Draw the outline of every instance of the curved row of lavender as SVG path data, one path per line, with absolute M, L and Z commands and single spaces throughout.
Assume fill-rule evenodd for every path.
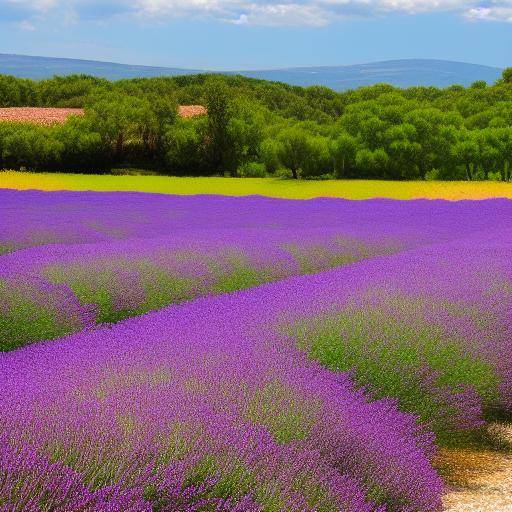
M 340 229 L 362 240 L 405 240 L 402 252 L 373 258 L 313 275 L 294 277 L 235 293 L 206 297 L 94 330 L 0 354 L 0 510 L 132 511 L 372 511 L 427 512 L 439 510 L 443 485 L 432 466 L 434 438 L 478 430 L 489 413 L 512 410 L 512 268 L 509 220 L 512 207 L 508 201 L 469 203 L 371 201 L 364 203 L 324 200 L 301 202 L 227 199 L 191 198 L 189 211 L 181 197 L 182 220 L 199 251 L 207 237 L 198 225 L 192 230 L 194 208 L 204 224 L 226 218 L 225 236 L 240 243 L 253 231 L 254 257 L 271 219 L 300 218 L 279 229 L 297 237 Z M 63 255 L 57 245 L 16 251 L 3 259 L 12 268 L 27 269 L 31 254 Z M 87 195 L 98 214 L 106 214 L 103 198 L 125 200 L 125 194 Z M 44 202 L 37 192 L 30 222 L 43 224 Z M 167 233 L 139 229 L 131 235 L 152 244 Z M 147 210 L 155 197 L 161 216 L 165 210 L 163 197 L 149 196 Z M 134 239 L 118 246 L 143 248 Z M 61 233 L 73 233 L 73 227 L 60 224 Z M 209 225 L 220 240 L 222 227 Z M 271 258 L 287 256 L 277 247 Z M 82 224 L 71 212 L 77 232 Z M 321 225 L 321 218 L 332 218 L 328 227 Z M 143 196 L 132 194 L 140 203 L 142 216 Z
M 94 510 L 131 510 L 122 503 L 129 502 L 133 510 L 161 510 L 368 511 L 385 510 L 424 511 L 438 510 L 442 484 L 429 462 L 434 452 L 431 436 L 418 426 L 412 417 L 399 412 L 391 400 L 368 402 L 364 392 L 355 390 L 347 375 L 336 375 L 305 358 L 272 328 L 272 320 L 283 311 L 283 291 L 299 291 L 294 287 L 275 290 L 270 287 L 202 299 L 119 323 L 115 326 L 17 350 L 2 356 L 0 422 L 8 464 L 0 495 L 12 500 L 19 510 L 38 510 L 19 503 L 20 480 L 31 484 L 25 490 L 32 502 L 62 503 L 67 511 L 67 487 L 85 489 Z
M 385 201 L 356 202 L 333 200 L 289 201 L 264 198 L 176 197 L 130 193 L 55 193 L 0 191 L 0 246 L 7 253 L 0 257 L 0 290 L 5 298 L 0 303 L 0 338 L 10 341 L 0 345 L 0 350 L 10 350 L 30 342 L 54 338 L 101 323 L 116 321 L 197 297 L 236 290 L 294 275 L 316 272 L 360 260 L 442 240 L 448 240 L 504 224 L 510 211 L 509 202 L 458 203 L 420 201 L 412 203 Z

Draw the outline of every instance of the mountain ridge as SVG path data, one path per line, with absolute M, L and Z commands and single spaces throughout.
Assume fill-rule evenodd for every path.
M 114 80 L 127 78 L 186 75 L 200 73 L 220 73 L 281 82 L 301 86 L 321 85 L 340 91 L 383 82 L 392 84 L 398 87 L 425 86 L 447 87 L 456 84 L 467 86 L 477 80 L 484 80 L 491 83 L 499 78 L 502 70 L 494 67 L 453 61 L 432 59 L 400 59 L 351 65 L 331 66 L 293 67 L 271 69 L 226 71 L 217 71 L 168 67 L 125 64 L 104 61 L 5 54 L 0 53 L 0 73 L 26 78 L 39 79 L 48 78 L 55 75 L 88 74 Z

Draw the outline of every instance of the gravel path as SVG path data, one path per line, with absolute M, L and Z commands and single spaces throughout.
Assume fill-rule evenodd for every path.
M 495 451 L 485 450 L 458 449 L 456 450 L 445 450 L 441 455 L 442 463 L 451 468 L 450 481 L 450 489 L 444 499 L 444 512 L 512 512 L 512 454 Z M 512 443 L 512 426 L 495 425 L 491 428 L 496 435 Z

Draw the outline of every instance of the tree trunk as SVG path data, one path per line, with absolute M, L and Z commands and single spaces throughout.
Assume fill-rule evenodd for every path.
M 123 132 L 120 132 L 118 135 L 116 143 L 116 154 L 118 158 L 122 158 L 124 141 L 124 136 Z
M 293 169 L 295 168 L 291 169 L 293 179 L 298 179 L 298 174 L 297 169 Z
M 466 163 L 466 176 L 468 181 L 472 181 L 472 175 L 470 163 Z

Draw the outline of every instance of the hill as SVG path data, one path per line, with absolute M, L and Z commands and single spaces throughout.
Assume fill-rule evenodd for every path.
M 257 71 L 240 72 L 245 76 L 269 80 L 279 81 L 299 86 L 322 85 L 340 91 L 382 83 L 386 83 L 403 88 L 414 86 L 426 86 L 447 87 L 454 84 L 468 86 L 478 80 L 484 80 L 493 84 L 501 75 L 502 69 L 485 66 L 456 62 L 437 60 L 426 60 L 397 60 L 356 65 L 329 67 L 310 67 Z
M 231 75 L 238 74 L 249 77 L 282 82 L 302 86 L 321 85 L 340 91 L 385 82 L 398 87 L 407 87 L 419 85 L 426 86 L 446 87 L 455 84 L 467 86 L 478 79 L 492 83 L 500 77 L 501 69 L 493 67 L 449 61 L 421 59 L 397 60 L 347 66 L 307 67 L 261 70 L 243 70 L 225 73 Z M 0 73 L 13 75 L 18 77 L 38 79 L 51 77 L 55 75 L 86 74 L 116 80 L 127 78 L 184 75 L 197 73 L 205 70 L 145 66 L 86 60 L 0 54 Z
M 6 54 L 0 54 L 0 73 L 7 74 L 22 78 L 43 79 L 57 75 L 84 74 L 115 80 L 127 78 L 185 75 L 201 72 L 197 70 L 137 65 L 131 65 L 99 61 L 75 59 L 31 56 Z

